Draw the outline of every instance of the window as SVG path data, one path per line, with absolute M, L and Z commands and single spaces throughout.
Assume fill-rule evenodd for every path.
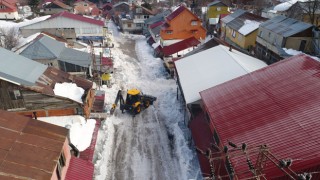
M 269 39 L 271 36 L 271 32 L 269 32 L 268 35 Z
M 23 97 L 20 91 L 21 90 L 15 89 L 11 89 L 10 88 L 9 93 L 11 100 L 16 100 L 23 99 Z
M 217 7 L 217 11 L 221 11 L 221 7 Z
M 142 27 L 142 24 L 141 23 L 137 23 L 136 26 L 137 27 Z
M 299 51 L 304 51 L 305 50 L 306 40 L 302 40 L 300 44 Z
M 235 39 L 236 35 L 236 31 L 234 30 L 232 30 L 232 37 L 234 37 Z
M 144 15 L 144 19 L 148 19 L 149 17 L 149 15 Z
M 88 6 L 89 5 L 85 3 L 84 6 Z
M 172 34 L 174 32 L 172 30 L 168 30 L 167 29 L 166 34 Z
M 194 26 L 198 25 L 197 24 L 197 21 L 193 20 L 192 22 L 191 20 L 191 25 Z
M 56 171 L 58 179 L 61 179 L 61 174 L 62 168 L 66 165 L 66 161 L 64 153 L 62 152 L 58 161 L 57 166 L 57 167 Z
M 262 37 L 263 32 L 261 30 L 259 33 L 260 38 L 261 37 Z
M 127 26 L 129 28 L 131 28 L 132 24 L 131 26 L 131 23 L 128 23 Z

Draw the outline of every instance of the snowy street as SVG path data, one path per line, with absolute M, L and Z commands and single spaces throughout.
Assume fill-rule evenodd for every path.
M 128 113 L 122 114 L 118 106 L 113 116 L 102 122 L 102 126 L 99 132 L 94 159 L 95 167 L 95 179 L 100 180 L 110 180 L 135 179 L 139 180 L 150 179 L 179 179 L 183 180 L 190 179 L 200 179 L 199 166 L 196 157 L 195 151 L 190 149 L 186 136 L 190 137 L 185 122 L 185 111 L 181 102 L 176 97 L 176 82 L 172 79 L 168 79 L 161 59 L 152 57 L 153 49 L 147 44 L 144 36 L 132 35 L 126 35 L 118 33 L 116 28 L 113 23 L 109 23 L 109 30 L 113 32 L 113 42 L 115 47 L 111 49 L 111 53 L 114 58 L 114 65 L 115 69 L 112 81 L 112 88 L 102 87 L 106 92 L 106 105 L 109 110 L 114 102 L 118 89 L 125 90 L 135 88 L 140 90 L 145 94 L 151 95 L 157 97 L 155 104 L 134 117 Z

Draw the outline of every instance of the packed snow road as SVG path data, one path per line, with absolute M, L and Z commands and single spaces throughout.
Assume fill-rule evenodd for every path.
M 167 75 L 163 67 L 161 60 L 152 56 L 152 48 L 147 45 L 145 37 L 141 36 L 119 34 L 113 24 L 109 22 L 109 29 L 113 29 L 114 43 L 115 47 L 111 50 L 114 61 L 115 70 L 113 75 L 112 88 L 103 87 L 106 92 L 106 105 L 109 110 L 114 101 L 118 90 L 136 88 L 147 94 L 158 97 L 155 104 L 134 117 L 127 113 L 122 114 L 118 107 L 114 115 L 104 121 L 102 127 L 99 132 L 95 155 L 95 179 L 100 180 L 148 180 L 195 179 L 199 168 L 195 158 L 195 153 L 191 150 L 185 137 L 184 114 L 181 102 L 176 99 L 176 84 L 174 80 L 165 78 Z

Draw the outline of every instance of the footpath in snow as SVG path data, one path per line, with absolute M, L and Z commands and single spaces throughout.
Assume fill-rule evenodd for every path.
M 155 104 L 134 117 L 127 113 L 122 114 L 118 107 L 114 115 L 102 122 L 101 128 L 99 132 L 94 159 L 95 167 L 95 175 L 94 179 L 101 180 L 105 180 L 118 179 L 116 180 L 134 179 L 138 180 L 145 179 L 179 179 L 183 180 L 192 179 L 201 179 L 200 169 L 197 161 L 195 151 L 190 148 L 186 137 L 190 136 L 187 128 L 184 123 L 185 117 L 185 112 L 182 103 L 176 99 L 176 82 L 172 79 L 168 79 L 161 59 L 152 57 L 153 49 L 147 45 L 145 37 L 136 35 L 125 35 L 118 33 L 116 28 L 113 23 L 109 23 L 109 30 L 113 30 L 114 46 L 111 51 L 114 58 L 114 65 L 115 69 L 112 81 L 112 88 L 102 87 L 106 92 L 106 106 L 109 110 L 113 103 L 119 89 L 125 90 L 133 88 L 140 89 L 143 93 L 158 97 Z

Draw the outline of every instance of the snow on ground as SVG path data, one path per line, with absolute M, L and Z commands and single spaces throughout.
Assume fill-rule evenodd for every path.
M 55 95 L 61 96 L 64 97 L 71 99 L 80 103 L 83 103 L 81 98 L 84 93 L 84 89 L 80 87 L 73 83 L 56 83 L 53 92 L 54 90 Z
M 117 107 L 114 115 L 108 118 L 102 123 L 102 127 L 99 132 L 94 159 L 95 165 L 95 180 L 116 179 L 180 179 L 184 180 L 191 179 L 201 179 L 196 177 L 199 172 L 199 165 L 196 159 L 195 151 L 191 150 L 186 139 L 189 132 L 185 124 L 184 108 L 181 102 L 176 99 L 176 82 L 172 79 L 166 79 L 167 75 L 162 64 L 163 60 L 152 57 L 153 49 L 147 45 L 145 37 L 136 35 L 124 35 L 118 33 L 114 24 L 110 23 L 109 28 L 113 30 L 115 48 L 111 49 L 114 60 L 115 71 L 113 75 L 112 88 L 102 87 L 106 92 L 106 106 L 109 111 L 119 89 L 127 90 L 133 88 L 139 89 L 146 94 L 152 95 L 157 97 L 155 104 L 134 117 L 127 113 L 122 114 Z
M 79 115 L 75 115 L 73 116 L 63 116 L 43 117 L 38 117 L 38 120 L 52 124 L 70 129 L 69 135 L 70 139 L 70 141 L 80 152 L 83 151 L 89 147 L 91 143 L 92 137 L 96 122 L 96 120 L 92 119 L 85 120 L 85 118 Z

